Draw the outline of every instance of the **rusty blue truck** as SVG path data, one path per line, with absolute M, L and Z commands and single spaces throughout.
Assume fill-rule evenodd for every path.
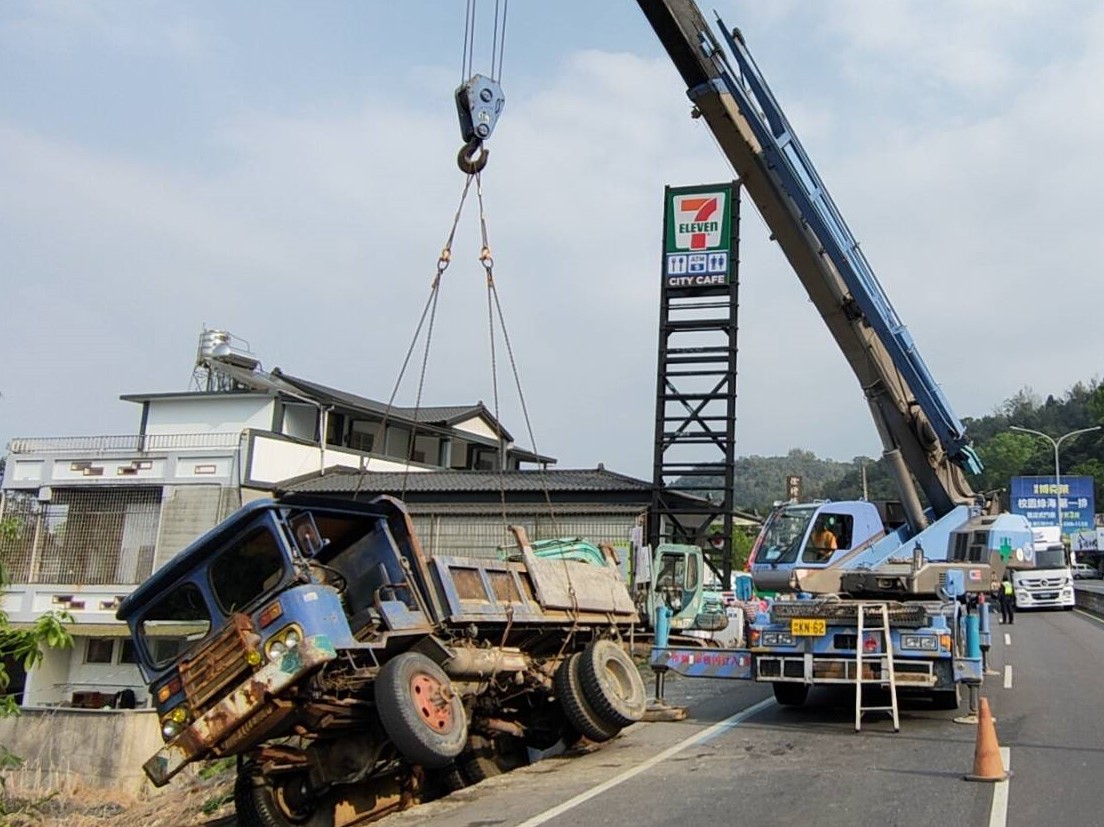
M 388 812 L 430 795 L 434 787 L 470 783 L 525 761 L 530 753 L 586 739 L 603 742 L 643 716 L 647 700 L 643 682 L 624 645 L 638 615 L 614 562 L 537 558 L 522 529 L 514 529 L 518 550 L 508 559 L 427 554 L 401 501 L 388 497 L 344 500 L 297 494 L 250 502 L 174 557 L 122 603 L 117 616 L 128 623 L 166 742 L 143 766 L 151 781 L 160 787 L 191 762 L 237 755 L 236 807 L 242 825 L 333 824 Z

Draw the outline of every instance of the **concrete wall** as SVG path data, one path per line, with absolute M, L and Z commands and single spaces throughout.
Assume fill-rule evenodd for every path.
M 0 719 L 0 742 L 25 761 L 22 769 L 5 772 L 8 790 L 42 794 L 51 791 L 71 791 L 81 788 L 114 789 L 133 795 L 146 795 L 155 791 L 142 770 L 142 765 L 163 743 L 158 730 L 158 720 L 154 710 L 120 711 L 54 709 L 50 710 L 26 710 L 19 717 Z
M 1075 599 L 1076 607 L 1097 616 L 1104 617 L 1104 584 L 1097 582 L 1086 584 L 1080 582 L 1075 584 Z
M 147 434 L 186 434 L 236 432 L 249 428 L 271 430 L 275 401 L 270 397 L 263 395 L 241 394 L 227 394 L 221 397 L 206 396 L 189 399 L 150 400 L 146 430 Z
M 160 530 L 156 547 L 155 569 L 160 568 L 178 552 L 215 525 L 229 513 L 240 505 L 240 501 L 234 501 L 236 492 L 217 485 L 200 485 L 184 486 L 165 486 L 162 507 Z M 232 501 L 226 501 L 229 494 Z

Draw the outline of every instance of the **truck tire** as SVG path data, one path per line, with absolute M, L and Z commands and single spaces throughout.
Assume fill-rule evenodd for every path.
M 440 768 L 446 766 L 462 752 L 468 737 L 466 713 L 460 698 L 446 673 L 434 662 L 420 653 L 408 652 L 396 656 L 383 665 L 375 682 L 375 700 L 383 728 L 396 748 L 410 763 L 428 768 Z
M 285 776 L 275 780 L 260 776 L 253 764 L 245 764 L 239 768 L 234 790 L 235 808 L 239 827 L 332 827 L 334 820 L 333 808 L 322 806 L 315 800 L 304 798 L 296 802 L 295 785 L 302 782 L 302 775 Z
M 465 788 L 469 785 L 456 762 L 439 769 L 427 772 L 426 776 L 428 799 L 433 800 L 452 794 Z
M 807 698 L 809 686 L 803 683 L 777 682 L 773 682 L 772 686 L 775 698 L 780 705 L 794 707 L 799 707 L 803 705 Z
M 598 640 L 589 644 L 580 655 L 578 668 L 580 681 L 585 698 L 599 719 L 620 728 L 628 726 L 641 720 L 647 708 L 647 690 L 633 661 L 618 644 L 608 640 Z
M 620 727 L 605 721 L 598 717 L 587 701 L 581 686 L 578 673 L 579 656 L 576 652 L 562 661 L 554 676 L 554 689 L 569 723 L 578 733 L 594 742 L 600 743 L 610 740 L 620 731 Z
M 460 771 L 466 783 L 472 785 L 507 772 L 525 764 L 527 756 L 523 743 L 518 739 L 508 735 L 501 735 L 494 738 L 479 736 L 471 736 L 467 747 L 457 760 Z

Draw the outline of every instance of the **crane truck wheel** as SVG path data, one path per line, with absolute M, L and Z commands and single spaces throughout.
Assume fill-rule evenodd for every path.
M 239 768 L 234 790 L 234 795 L 237 823 L 243 827 L 332 827 L 334 823 L 333 808 L 320 806 L 318 801 L 302 792 L 303 775 L 295 774 L 271 779 L 260 774 L 252 763 L 246 763 Z
M 632 660 L 618 644 L 608 640 L 598 640 L 589 644 L 579 656 L 579 677 L 585 698 L 599 718 L 620 728 L 630 725 L 642 719 L 647 707 L 647 690 L 636 666 Z
M 618 734 L 621 728 L 601 719 L 590 706 L 584 694 L 579 677 L 579 662 L 580 654 L 576 653 L 564 659 L 556 671 L 554 679 L 554 690 L 570 725 L 581 735 L 597 743 L 608 741 Z
M 420 653 L 406 652 L 391 659 L 383 665 L 375 682 L 375 700 L 383 728 L 396 748 L 410 763 L 429 768 L 445 767 L 462 752 L 468 737 L 467 721 L 463 704 L 446 673 L 434 662 Z
M 809 687 L 807 684 L 800 683 L 780 682 L 774 682 L 772 686 L 775 698 L 779 704 L 784 706 L 799 707 L 803 705 L 807 698 Z

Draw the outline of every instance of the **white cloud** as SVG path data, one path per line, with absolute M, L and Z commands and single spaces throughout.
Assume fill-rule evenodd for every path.
M 198 21 L 182 13 L 179 6 L 162 2 L 118 3 L 105 0 L 17 0 L 11 3 L 0 18 L 0 42 L 6 49 L 17 50 L 34 58 L 46 54 L 56 56 L 71 55 L 90 45 L 150 56 L 170 54 L 189 57 L 201 56 L 209 46 L 209 35 Z

